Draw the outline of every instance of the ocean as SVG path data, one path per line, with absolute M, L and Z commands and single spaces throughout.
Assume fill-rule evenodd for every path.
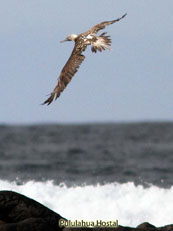
M 120 123 L 94 124 L 62 125 L 58 124 L 18 126 L 20 125 L 0 125 L 0 190 L 12 190 L 18 192 L 35 199 L 66 218 L 72 220 L 81 219 L 90 221 L 101 220 L 118 220 L 119 225 L 128 226 L 136 226 L 146 221 L 151 223 L 156 226 L 160 226 L 173 223 L 173 122 L 144 122 L 142 123 Z

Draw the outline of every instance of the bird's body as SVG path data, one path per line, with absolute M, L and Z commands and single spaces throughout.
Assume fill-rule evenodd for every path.
M 92 52 L 96 53 L 98 51 L 102 51 L 106 49 L 110 50 L 111 42 L 110 36 L 107 36 L 105 32 L 98 36 L 96 35 L 98 31 L 105 28 L 105 26 L 112 24 L 120 20 L 126 16 L 126 14 L 122 16 L 122 17 L 115 20 L 103 22 L 99 24 L 96 25 L 90 29 L 85 32 L 78 35 L 74 34 L 69 35 L 65 40 L 64 40 L 60 42 L 70 41 L 74 41 L 75 45 L 71 55 L 61 72 L 56 86 L 50 96 L 43 104 L 47 104 L 48 105 L 52 102 L 54 98 L 57 99 L 70 81 L 74 75 L 77 71 L 80 65 L 86 57 L 82 54 L 84 52 L 88 45 L 91 45 L 91 48 Z

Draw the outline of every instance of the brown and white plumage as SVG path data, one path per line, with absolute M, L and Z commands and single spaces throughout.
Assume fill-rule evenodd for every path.
M 98 31 L 103 29 L 108 25 L 112 24 L 120 20 L 126 16 L 126 14 L 125 13 L 122 17 L 115 20 L 110 21 L 106 21 L 96 25 L 87 31 L 79 35 L 75 35 L 75 34 L 70 35 L 64 40 L 61 42 L 70 41 L 74 41 L 75 45 L 71 55 L 62 70 L 59 77 L 58 82 L 56 86 L 50 96 L 43 104 L 47 104 L 48 105 L 52 102 L 54 98 L 57 99 L 75 74 L 83 61 L 85 57 L 82 53 L 84 52 L 88 45 L 91 45 L 91 48 L 92 52 L 102 51 L 106 49 L 110 49 L 111 43 L 111 41 L 110 36 L 104 35 L 106 34 L 105 32 L 98 36 L 95 35 L 99 32 Z

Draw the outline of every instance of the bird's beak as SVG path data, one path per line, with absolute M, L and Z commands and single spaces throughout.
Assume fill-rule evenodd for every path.
M 62 43 L 68 41 L 69 41 L 67 37 L 65 40 L 60 41 L 60 43 Z

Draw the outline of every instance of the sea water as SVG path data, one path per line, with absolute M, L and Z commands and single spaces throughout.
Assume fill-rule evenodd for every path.
M 68 219 L 73 220 L 86 220 L 90 221 L 101 220 L 118 220 L 119 225 L 130 226 L 136 226 L 146 221 L 151 223 L 156 226 L 161 226 L 173 223 L 173 156 L 173 123 L 135 123 L 131 124 L 101 124 L 79 125 L 43 125 L 21 126 L 0 126 L 0 190 L 12 190 L 21 193 L 38 201 Z
M 67 187 L 65 184 L 55 185 L 52 181 L 40 182 L 29 181 L 22 185 L 18 185 L 14 182 L 2 181 L 1 179 L 0 184 L 0 190 L 12 190 L 23 194 L 40 202 L 69 220 L 80 220 L 91 221 L 102 220 L 104 221 L 109 220 L 113 221 L 118 220 L 119 225 L 132 226 L 136 226 L 146 221 L 158 226 L 162 226 L 173 222 L 173 186 L 168 189 L 160 188 L 156 186 L 152 186 L 145 188 L 141 185 L 135 186 L 133 182 L 129 182 L 121 184 L 119 183 L 110 183 L 103 185 L 88 185 Z

